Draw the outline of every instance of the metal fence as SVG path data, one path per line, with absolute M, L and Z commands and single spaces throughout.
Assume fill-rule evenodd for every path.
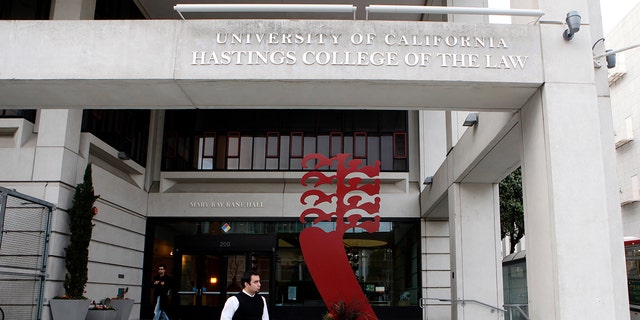
M 27 320 L 32 319 L 37 320 L 41 318 L 42 304 L 50 230 L 50 223 L 52 212 L 55 208 L 53 204 L 25 195 L 9 189 L 0 187 L 0 307 L 4 311 L 5 319 Z

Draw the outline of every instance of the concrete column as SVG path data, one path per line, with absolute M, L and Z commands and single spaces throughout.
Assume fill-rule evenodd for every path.
M 68 184 L 72 186 L 76 186 L 77 160 L 82 119 L 82 110 L 76 109 L 42 109 L 40 112 L 33 173 L 33 181 L 60 181 Z
M 160 181 L 161 166 L 162 158 L 162 152 L 165 116 L 165 110 L 151 110 L 150 113 L 149 140 L 147 154 L 148 154 L 147 158 L 145 178 L 145 190 L 150 190 L 154 181 Z
M 420 127 L 419 125 L 420 155 L 421 162 L 420 169 L 420 177 L 433 176 L 437 170 L 442 164 L 446 157 L 447 151 L 447 131 L 445 111 L 419 111 Z
M 606 173 L 601 141 L 600 118 L 594 85 L 566 84 L 547 84 L 522 110 L 523 147 L 524 151 L 522 164 L 527 244 L 527 272 L 529 303 L 529 315 L 531 319 L 559 320 L 564 319 L 628 319 L 629 313 L 624 314 L 618 309 L 628 309 L 628 300 L 618 300 L 621 290 L 625 290 L 626 282 L 622 281 L 620 275 L 625 274 L 624 259 L 611 259 L 619 253 L 612 239 L 622 237 L 613 233 L 612 225 L 618 225 L 620 217 L 609 213 Z
M 452 312 L 451 319 L 462 320 L 471 320 L 504 319 L 503 313 L 479 303 L 482 303 L 502 309 L 503 301 L 503 288 L 500 246 L 499 201 L 497 184 L 485 183 L 454 183 L 449 189 L 449 195 L 451 263 L 451 288 L 452 300 L 459 301 L 452 304 Z
M 52 3 L 51 15 L 51 19 L 56 20 L 93 20 L 94 18 L 96 4 L 96 0 L 54 0 Z
M 423 319 L 436 320 L 451 320 L 451 309 L 448 303 L 442 303 L 436 299 L 451 299 L 451 284 L 449 280 L 451 269 L 450 263 L 449 228 L 449 221 L 423 221 L 421 233 L 422 239 L 422 289 L 422 297 L 427 299 L 421 303 L 427 307 L 423 309 Z
M 601 27 L 598 15 L 590 12 L 599 8 L 584 0 L 569 0 L 561 3 L 551 0 L 536 0 L 537 7 L 545 13 L 540 23 L 545 80 L 545 84 L 521 110 L 523 145 L 522 167 L 527 245 L 527 273 L 529 301 L 529 315 L 531 319 L 628 319 L 628 301 L 624 298 L 626 290 L 624 258 L 621 253 L 622 241 L 619 210 L 612 202 L 614 183 L 606 176 L 615 171 L 611 147 L 611 132 L 610 116 L 604 117 L 599 102 L 592 56 L 593 32 L 599 33 Z M 575 10 L 582 16 L 581 28 L 571 41 L 563 40 L 562 34 L 566 28 L 564 22 L 567 12 Z

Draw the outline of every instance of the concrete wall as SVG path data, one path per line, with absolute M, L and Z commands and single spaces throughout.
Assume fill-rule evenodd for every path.
M 68 110 L 58 110 L 52 114 L 40 113 L 40 124 L 37 134 L 32 123 L 15 119 L 0 119 L 0 128 L 5 132 L 14 132 L 3 137 L 7 143 L 0 150 L 4 159 L 10 159 L 3 168 L 0 182 L 3 186 L 55 204 L 57 209 L 52 212 L 51 234 L 43 315 L 43 319 L 49 319 L 48 300 L 55 296 L 61 296 L 64 292 L 62 285 L 65 273 L 64 258 L 69 233 L 67 211 L 71 204 L 76 184 L 81 182 L 87 162 L 91 160 L 95 194 L 100 195 L 95 205 L 100 212 L 95 216 L 88 267 L 89 277 L 85 297 L 98 301 L 107 297 L 115 297 L 119 288 L 129 287 L 128 297 L 137 301 L 132 313 L 134 320 L 139 312 L 146 215 L 148 194 L 124 175 L 121 171 L 140 172 L 140 167 L 132 163 L 125 165 L 116 157 L 117 151 L 88 134 L 80 134 L 76 117 L 65 118 Z M 77 124 L 68 129 L 64 124 L 69 122 L 66 118 Z M 119 170 L 109 162 L 119 165 Z

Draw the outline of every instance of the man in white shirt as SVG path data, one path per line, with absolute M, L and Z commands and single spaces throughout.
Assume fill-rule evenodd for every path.
M 248 271 L 242 275 L 241 281 L 244 287 L 242 291 L 236 295 L 228 298 L 222 311 L 220 320 L 269 320 L 266 299 L 258 294 L 261 288 L 260 277 L 256 272 Z

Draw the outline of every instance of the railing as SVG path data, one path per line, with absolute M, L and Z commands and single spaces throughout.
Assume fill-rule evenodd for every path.
M 419 306 L 422 308 L 426 308 L 428 300 L 443 302 L 449 302 L 453 304 L 459 304 L 463 305 L 467 303 L 472 303 L 480 305 L 489 308 L 492 313 L 496 311 L 500 311 L 506 314 L 509 314 L 509 320 L 513 320 L 514 312 L 506 309 L 516 309 L 519 313 L 524 319 L 529 320 L 528 313 L 522 308 L 525 308 L 529 305 L 525 304 L 508 304 L 502 305 L 506 308 L 504 309 L 494 306 L 488 304 L 477 300 L 471 299 L 456 299 L 458 300 L 435 298 L 421 298 Z
M 458 7 L 436 6 L 421 6 L 399 5 L 371 5 L 366 7 L 366 18 L 368 21 L 369 13 L 389 13 L 412 14 L 459 14 L 482 15 L 496 15 L 519 16 L 531 16 L 540 18 L 544 13 L 544 11 L 532 9 L 503 9 L 495 8 L 473 7 Z
M 521 316 L 525 318 L 523 319 L 529 320 L 529 318 L 527 312 L 522 308 L 527 308 L 528 306 L 528 304 L 506 304 L 503 306 L 507 309 L 509 309 L 513 308 L 517 310 Z M 513 314 L 510 310 L 509 312 L 509 320 L 512 320 L 513 318 Z
M 450 299 L 430 298 L 421 298 L 420 303 L 420 307 L 422 308 L 426 307 L 426 302 L 427 300 L 431 300 L 443 302 L 450 302 L 453 304 L 459 304 L 463 305 L 467 303 L 473 303 L 486 307 L 490 309 L 492 313 L 496 311 L 502 311 L 503 313 L 507 313 L 508 311 L 499 307 L 490 305 L 480 301 L 471 299 L 458 299 L 454 300 Z
M 309 13 L 352 13 L 355 21 L 357 6 L 344 4 L 289 4 L 178 4 L 173 7 L 179 14 L 184 21 L 183 12 L 205 12 L 209 13 L 222 12 L 252 12 Z M 366 13 L 366 20 L 369 20 L 369 13 L 387 13 L 410 14 L 455 14 L 488 15 L 525 16 L 537 17 L 536 22 L 545 14 L 543 11 L 534 9 L 510 9 L 474 7 L 421 6 L 401 5 L 370 5 L 365 7 Z
M 354 21 L 357 7 L 353 5 L 347 5 L 337 4 L 333 5 L 327 4 L 178 4 L 173 7 L 184 20 L 183 12 L 206 12 L 210 13 L 219 12 L 260 12 L 301 13 L 352 13 Z

